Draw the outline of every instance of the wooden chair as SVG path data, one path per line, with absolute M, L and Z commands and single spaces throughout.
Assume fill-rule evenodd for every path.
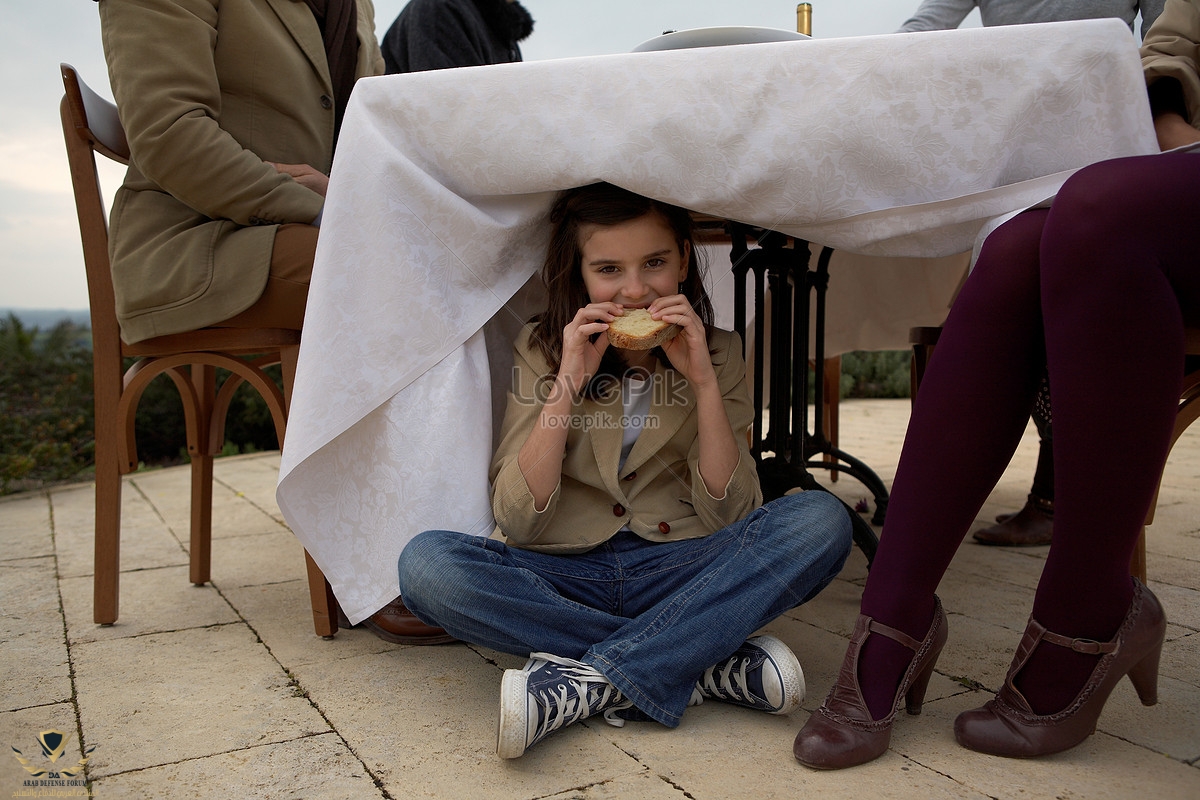
M 1181 397 L 1171 441 L 1172 448 L 1186 429 L 1200 417 L 1200 369 L 1194 369 L 1185 375 Z M 941 332 L 941 327 L 920 327 L 910 329 L 909 339 L 913 347 L 912 372 L 912 402 L 916 400 L 917 389 Z M 1145 584 L 1146 578 L 1146 526 L 1153 524 L 1158 498 L 1157 489 L 1131 560 L 1130 572 Z M 1191 356 L 1200 356 L 1200 328 L 1185 329 L 1185 352 Z
M 115 623 L 119 612 L 119 562 L 122 476 L 136 469 L 135 413 L 142 393 L 152 378 L 165 373 L 176 385 L 184 406 L 187 448 L 191 461 L 190 580 L 199 585 L 210 580 L 213 458 L 223 448 L 225 417 L 234 392 L 244 381 L 253 386 L 268 404 L 281 447 L 285 436 L 287 410 L 300 342 L 299 330 L 211 328 L 159 337 L 129 345 L 120 339 L 109 260 L 107 218 L 97 172 L 95 153 L 128 165 L 129 147 L 115 106 L 92 91 L 69 64 L 61 67 L 65 90 L 60 110 L 81 235 L 89 293 L 94 369 L 96 491 L 95 518 L 94 622 L 104 625 Z M 333 636 L 338 628 L 335 599 L 321 571 L 306 552 L 307 568 L 315 630 L 319 636 Z M 283 393 L 262 368 L 281 363 L 285 382 Z M 230 374 L 218 387 L 216 368 L 228 370 Z M 127 371 L 123 369 L 124 359 L 136 359 Z
M 1189 372 L 1185 376 L 1175 423 L 1170 443 L 1171 449 L 1186 429 L 1200 417 L 1200 367 Z M 1145 526 L 1150 526 L 1153 522 L 1158 501 L 1158 489 L 1155 494 L 1131 561 L 1131 573 L 1145 583 L 1147 566 L 1146 559 L 1146 533 Z M 1185 331 L 1186 340 L 1185 351 L 1189 356 L 1200 356 L 1200 328 L 1190 328 Z

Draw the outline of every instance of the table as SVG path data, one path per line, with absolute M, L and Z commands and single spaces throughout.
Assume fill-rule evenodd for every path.
M 492 531 L 487 473 L 495 411 L 507 385 L 509 341 L 540 302 L 530 278 L 538 268 L 546 239 L 545 214 L 558 190 L 603 179 L 704 214 L 768 228 L 842 251 L 872 257 L 941 258 L 970 251 L 986 221 L 1050 198 L 1072 170 L 1097 160 L 1156 151 L 1135 41 L 1119 20 L 1091 21 L 587 57 L 365 79 L 356 86 L 341 132 L 320 237 L 277 495 L 284 517 L 328 577 L 351 623 L 368 616 L 397 594 L 396 558 L 408 539 L 425 528 L 446 528 L 486 535 Z

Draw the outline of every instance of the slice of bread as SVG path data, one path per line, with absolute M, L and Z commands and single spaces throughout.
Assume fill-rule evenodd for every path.
M 654 319 L 646 309 L 626 309 L 624 314 L 609 324 L 608 335 L 609 343 L 616 348 L 631 350 L 648 350 L 661 345 L 679 332 L 678 326 Z

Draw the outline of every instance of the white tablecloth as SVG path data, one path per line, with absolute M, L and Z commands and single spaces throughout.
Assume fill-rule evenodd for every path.
M 546 238 L 544 215 L 558 190 L 603 180 L 704 213 L 761 225 L 852 253 L 913 258 L 941 257 L 969 251 L 985 220 L 1050 198 L 1071 170 L 1101 159 L 1156 151 L 1135 42 L 1119 20 L 1092 21 L 615 55 L 381 77 L 358 83 L 342 129 L 324 214 L 277 496 L 287 521 L 324 571 L 351 621 L 358 621 L 397 595 L 396 558 L 409 538 L 427 527 L 490 533 L 487 481 L 494 399 L 507 387 L 508 341 L 538 301 L 513 297 L 540 265 Z M 482 328 L 493 318 L 491 348 Z

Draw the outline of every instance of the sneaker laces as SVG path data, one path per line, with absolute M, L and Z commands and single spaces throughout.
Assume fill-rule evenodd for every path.
M 527 672 L 542 666 L 538 662 L 556 664 L 565 682 L 554 690 L 534 693 L 539 701 L 548 708 L 552 708 L 543 723 L 539 739 L 554 731 L 602 711 L 605 722 L 615 727 L 623 727 L 626 721 L 615 716 L 616 712 L 633 707 L 632 701 L 627 699 L 595 668 L 575 660 L 556 656 L 549 653 L 532 653 L 524 668 Z
M 689 705 L 698 705 L 707 696 L 722 700 L 750 704 L 762 701 L 752 694 L 747 677 L 747 668 L 751 662 L 751 657 L 732 657 L 722 668 L 713 668 L 706 671 L 694 689 Z

